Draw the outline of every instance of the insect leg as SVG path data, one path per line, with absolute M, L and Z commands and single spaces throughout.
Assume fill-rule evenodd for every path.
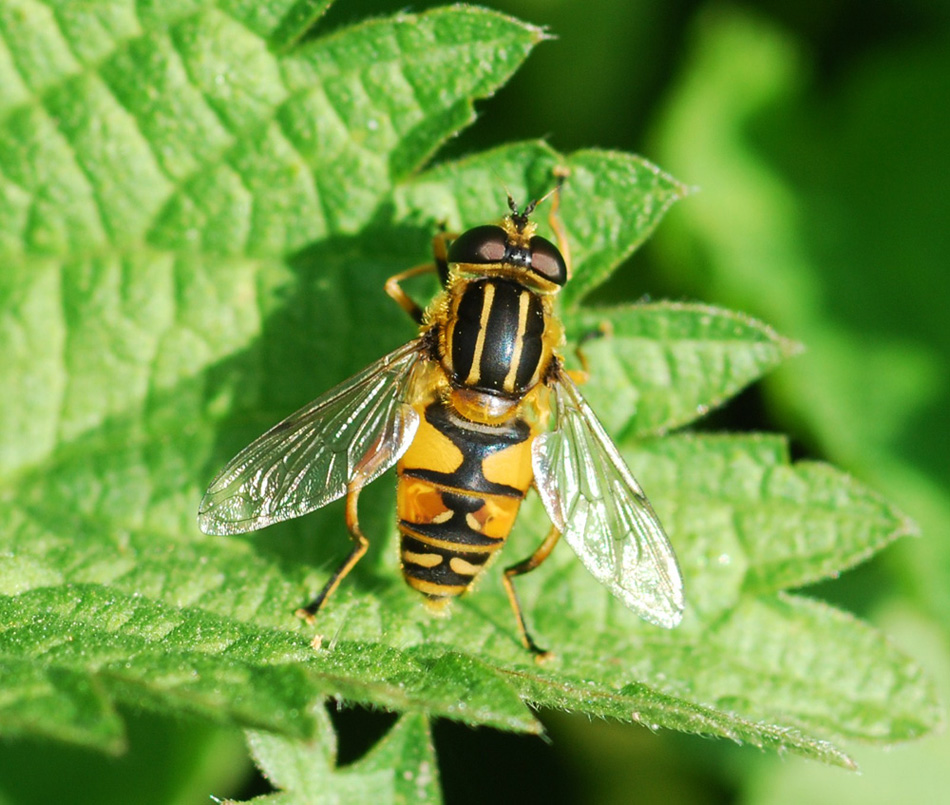
M 580 337 L 575 348 L 575 355 L 581 366 L 581 370 L 566 370 L 575 384 L 582 385 L 589 379 L 590 373 L 589 363 L 586 355 L 583 350 L 584 345 L 588 342 L 599 338 L 611 336 L 612 330 L 609 322 L 603 321 L 597 328 L 586 331 Z
M 538 567 L 549 555 L 560 537 L 560 531 L 553 525 L 548 534 L 542 543 L 531 556 L 521 562 L 505 569 L 503 579 L 506 591 L 515 614 L 521 638 L 524 645 L 535 657 L 540 663 L 554 656 L 549 652 L 541 649 L 534 641 L 527 630 L 524 615 L 512 581 L 514 577 L 524 574 Z
M 433 237 L 433 254 L 435 262 L 435 266 L 441 283 L 444 288 L 448 283 L 448 262 L 447 258 L 449 245 L 453 240 L 457 238 L 456 234 L 446 232 L 444 224 L 441 224 L 439 232 Z
M 344 561 L 337 569 L 321 591 L 311 603 L 297 611 L 297 615 L 303 618 L 309 623 L 313 623 L 318 612 L 337 588 L 342 581 L 366 552 L 369 542 L 359 527 L 357 507 L 359 494 L 362 487 L 361 483 L 351 482 L 347 492 L 346 501 L 346 523 L 350 536 L 354 543 L 353 549 Z
M 400 283 L 407 279 L 429 273 L 433 273 L 438 270 L 436 264 L 422 264 L 406 270 L 391 277 L 387 280 L 384 287 L 387 294 L 418 324 L 422 323 L 424 309 L 403 290 Z
M 448 283 L 448 245 L 457 235 L 447 233 L 442 225 L 439 232 L 433 237 L 433 249 L 434 263 L 422 264 L 399 273 L 389 278 L 385 284 L 385 291 L 393 299 L 410 315 L 417 324 L 422 324 L 423 320 L 424 308 L 409 296 L 402 288 L 400 284 L 405 280 L 428 273 L 437 273 L 443 287 Z
M 353 475 L 347 486 L 345 520 L 354 547 L 317 596 L 310 604 L 298 610 L 296 614 L 312 624 L 316 615 L 342 581 L 366 552 L 369 542 L 360 528 L 358 517 L 358 500 L 361 488 L 376 477 L 380 468 L 388 465 L 393 455 L 393 445 L 399 443 L 409 446 L 402 436 L 396 437 L 396 443 L 388 443 L 381 434 L 370 447 L 354 469 Z M 407 427 L 414 434 L 417 418 L 410 406 L 404 405 L 394 415 L 391 424 L 398 433 L 405 435 Z M 315 645 L 319 645 L 319 635 L 315 640 Z

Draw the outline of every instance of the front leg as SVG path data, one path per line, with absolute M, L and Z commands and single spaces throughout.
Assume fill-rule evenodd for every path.
M 433 273 L 438 269 L 435 263 L 419 265 L 390 277 L 385 284 L 385 291 L 417 324 L 421 325 L 423 321 L 424 309 L 403 290 L 400 283 L 407 279 L 429 273 Z
M 418 324 L 423 324 L 424 308 L 408 295 L 401 286 L 402 282 L 408 279 L 430 273 L 437 273 L 444 288 L 448 281 L 448 264 L 447 259 L 448 245 L 456 236 L 442 230 L 433 239 L 433 254 L 434 262 L 416 266 L 393 276 L 388 279 L 385 285 L 385 292 Z

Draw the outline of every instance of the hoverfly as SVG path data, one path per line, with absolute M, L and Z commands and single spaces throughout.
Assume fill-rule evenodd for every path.
M 528 219 L 541 199 L 519 211 L 509 193 L 509 214 L 497 225 L 476 226 L 456 237 L 441 232 L 434 240 L 434 262 L 399 273 L 386 283 L 386 292 L 421 326 L 418 336 L 282 421 L 237 455 L 212 481 L 199 507 L 198 523 L 207 534 L 239 534 L 311 512 L 345 495 L 346 522 L 354 547 L 314 600 L 299 612 L 311 621 L 366 551 L 369 542 L 359 527 L 357 503 L 362 488 L 397 463 L 397 510 L 402 571 L 406 581 L 435 609 L 468 590 L 507 538 L 526 492 L 535 487 L 553 524 L 546 538 L 529 557 L 504 569 L 503 580 L 524 646 L 540 659 L 547 655 L 530 636 L 512 579 L 541 565 L 562 534 L 589 571 L 629 608 L 648 621 L 670 629 L 680 622 L 684 604 L 682 583 L 674 552 L 655 513 L 557 353 L 564 342 L 563 328 L 554 311 L 555 298 L 570 276 L 568 244 L 557 215 L 559 180 L 549 219 L 559 245 L 536 234 L 536 224 Z M 400 287 L 404 279 L 438 271 L 442 289 L 425 310 Z

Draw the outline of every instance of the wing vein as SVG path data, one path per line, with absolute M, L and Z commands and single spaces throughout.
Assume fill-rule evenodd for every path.
M 671 629 L 681 620 L 684 603 L 682 581 L 672 546 L 651 506 L 614 445 L 570 377 L 562 369 L 550 384 L 554 424 L 551 431 L 537 438 L 533 450 L 535 483 L 550 517 L 590 572 L 629 608 L 650 622 Z
M 372 454 L 372 467 L 361 481 L 366 484 L 394 464 L 410 444 L 418 423 L 418 416 L 404 405 L 415 366 L 426 357 L 422 341 L 418 338 L 381 359 L 276 425 L 237 455 L 211 483 L 199 507 L 199 527 L 208 534 L 243 533 L 310 512 L 343 495 L 357 472 L 357 467 Z

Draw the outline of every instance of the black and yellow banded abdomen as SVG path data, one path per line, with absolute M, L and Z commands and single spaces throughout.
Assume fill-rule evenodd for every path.
M 421 424 L 409 449 L 398 464 L 399 481 L 397 499 L 403 573 L 409 585 L 433 599 L 457 596 L 467 589 L 495 551 L 503 545 L 511 529 L 521 503 L 532 482 L 531 452 L 532 428 L 524 421 L 516 418 L 502 425 L 483 425 L 462 418 L 444 403 L 434 402 L 420 408 Z

